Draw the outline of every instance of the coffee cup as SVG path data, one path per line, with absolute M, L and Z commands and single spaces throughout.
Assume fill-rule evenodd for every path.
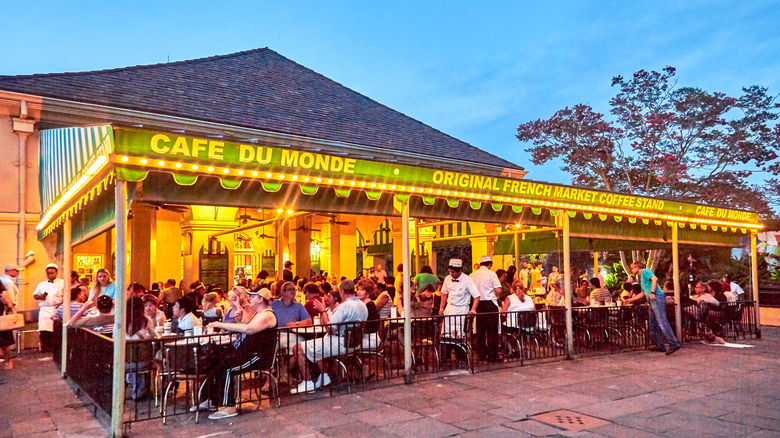
M 162 326 L 156 326 L 155 329 L 156 334 L 158 335 L 162 335 L 164 333 L 164 329 L 166 329 Z
M 390 317 L 393 318 L 397 318 L 397 308 L 395 307 L 391 307 L 390 310 Z
M 313 324 L 316 325 L 320 325 L 320 317 L 318 316 L 313 318 Z
M 203 334 L 203 327 L 201 326 L 196 326 L 198 327 L 193 327 L 193 329 L 192 331 L 194 336 L 199 336 Z
M 623 302 L 619 300 L 618 302 L 617 300 L 617 306 L 620 307 L 623 305 Z
M 192 337 L 193 335 L 193 330 L 191 329 L 189 330 L 185 330 L 184 334 L 186 338 L 187 337 Z
M 163 333 L 166 334 L 170 334 L 172 329 L 172 323 L 171 321 L 167 321 L 165 322 L 163 327 L 164 329 Z

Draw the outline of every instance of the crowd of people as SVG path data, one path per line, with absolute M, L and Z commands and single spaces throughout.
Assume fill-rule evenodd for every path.
M 491 256 L 482 256 L 470 276 L 464 273 L 462 259 L 450 259 L 447 265 L 448 275 L 443 278 L 434 274 L 430 266 L 422 266 L 419 273 L 411 277 L 410 308 L 406 310 L 403 300 L 403 266 L 398 266 L 399 282 L 379 265 L 353 280 L 323 273 L 301 278 L 293 275 L 291 262 L 287 261 L 276 279 L 262 270 L 253 281 L 242 279 L 229 290 L 195 281 L 186 286 L 171 279 L 147 287 L 135 282 L 126 287 L 126 339 L 154 339 L 166 333 L 193 335 L 219 330 L 238 334 L 238 341 L 219 353 L 210 368 L 209 398 L 194 409 L 217 409 L 209 418 L 227 418 L 236 414 L 228 369 L 251 360 L 260 360 L 253 351 L 273 351 L 271 340 L 277 340 L 275 328 L 330 325 L 331 329 L 322 339 L 307 339 L 293 331 L 280 331 L 278 348 L 289 358 L 289 372 L 301 382 L 290 390 L 294 393 L 313 391 L 331 383 L 322 360 L 348 352 L 344 323 L 365 322 L 361 347 L 366 350 L 379 347 L 383 320 L 409 313 L 414 317 L 446 315 L 441 330 L 441 336 L 461 336 L 466 315 L 475 315 L 474 349 L 482 360 L 493 362 L 502 360 L 499 353 L 499 331 L 517 331 L 522 327 L 517 313 L 566 305 L 563 289 L 564 273 L 554 266 L 546 277 L 540 261 L 494 270 Z M 58 265 L 51 264 L 46 267 L 47 280 L 35 287 L 34 298 L 40 301 L 39 326 L 42 348 L 51 349 L 53 323 L 63 320 L 64 311 L 70 312 L 70 327 L 86 327 L 108 336 L 113 335 L 115 299 L 121 298 L 107 269 L 99 269 L 92 284 L 71 272 L 69 310 L 62 306 L 65 283 L 58 276 Z M 634 305 L 647 303 L 653 350 L 672 354 L 681 347 L 666 318 L 665 304 L 673 295 L 673 284 L 667 281 L 662 289 L 655 274 L 640 263 L 633 263 L 629 280 L 615 293 L 604 287 L 604 278 L 597 274 L 589 279 L 584 272 L 578 277 L 572 298 L 572 306 Z M 726 275 L 722 282 L 698 282 L 692 297 L 683 299 L 684 306 L 706 303 L 712 306 L 739 300 L 744 291 Z M 13 309 L 16 297 L 14 288 L 1 281 L 0 307 Z M 0 332 L 0 344 L 8 368 L 11 364 L 7 348 L 14 343 L 5 332 Z M 132 381 L 132 396 L 137 399 L 145 394 L 144 382 Z M 8 265 L 5 277 L 14 277 L 20 267 Z

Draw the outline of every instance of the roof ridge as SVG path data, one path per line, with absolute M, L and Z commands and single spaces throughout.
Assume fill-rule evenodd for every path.
M 84 71 L 70 72 L 49 73 L 22 75 L 0 75 L 0 79 L 9 79 L 11 78 L 18 79 L 50 77 L 65 76 L 75 76 L 95 74 L 111 73 L 129 70 L 143 69 L 166 66 L 172 66 L 192 64 L 246 55 L 248 54 L 266 51 L 283 56 L 267 47 L 251 49 L 227 54 L 170 62 L 166 62 L 150 64 L 145 64 L 105 69 Z

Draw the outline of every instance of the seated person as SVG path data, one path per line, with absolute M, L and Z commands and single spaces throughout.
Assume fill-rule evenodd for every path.
M 76 328 L 87 328 L 92 329 L 97 332 L 108 336 L 112 336 L 115 317 L 112 313 L 114 302 L 110 296 L 106 295 L 100 295 L 97 300 L 96 306 L 99 313 L 97 316 L 89 316 L 83 317 L 79 314 L 85 310 L 83 306 L 78 313 L 74 316 L 69 324 L 69 327 Z
M 279 288 L 281 294 L 281 298 L 273 301 L 271 307 L 277 319 L 277 323 L 279 327 L 302 327 L 311 326 L 313 318 L 309 314 L 301 303 L 295 300 L 296 294 L 296 286 L 291 282 L 284 282 Z M 291 354 L 294 346 L 304 339 L 294 332 L 286 330 L 280 330 L 279 335 L 280 349 Z
M 223 316 L 222 322 L 228 323 L 249 322 L 254 315 L 254 312 L 249 304 L 249 296 L 245 288 L 240 286 L 235 286 L 229 295 L 228 300 L 230 306 Z
M 720 303 L 726 303 L 728 300 L 725 294 L 723 293 L 721 283 L 717 281 L 712 281 L 707 283 L 707 287 L 710 294 Z
M 277 338 L 276 334 L 277 320 L 271 308 L 271 295 L 269 289 L 263 288 L 256 292 L 249 292 L 250 298 L 250 305 L 254 313 L 252 319 L 247 323 L 236 323 L 214 322 L 209 324 L 210 328 L 230 332 L 244 334 L 235 343 L 222 347 L 216 356 L 216 362 L 208 371 L 207 380 L 209 399 L 192 408 L 192 412 L 198 409 L 213 409 L 221 405 L 218 411 L 210 415 L 209 419 L 215 420 L 233 417 L 238 414 L 235 404 L 234 385 L 228 370 L 248 363 L 258 361 L 254 365 L 254 369 L 267 369 L 273 361 L 274 344 Z
M 641 284 L 634 284 L 626 282 L 622 287 L 623 291 L 620 297 L 624 303 L 629 300 L 632 300 L 625 305 L 640 305 L 646 303 L 646 299 L 644 298 L 644 294 L 641 289 Z
M 153 321 L 145 315 L 145 309 L 144 300 L 137 295 L 130 295 L 126 303 L 126 328 L 127 340 L 157 339 Z M 148 389 L 148 382 L 146 373 L 135 371 L 148 367 L 149 363 L 131 362 L 126 363 L 126 382 L 130 384 L 131 388 L 131 399 L 137 400 L 143 397 L 146 393 Z M 139 344 L 128 344 L 128 348 L 133 348 L 133 345 Z M 150 294 L 156 303 L 157 298 Z
M 588 298 L 590 294 L 590 283 L 585 279 L 579 279 L 578 285 L 574 291 L 574 297 L 587 305 L 588 303 Z
M 142 298 L 144 305 L 145 315 L 151 319 L 155 327 L 160 326 L 164 326 L 166 319 L 164 312 L 158 308 L 158 298 L 151 294 L 145 294 Z
M 690 297 L 699 304 L 705 303 L 710 304 L 715 306 L 719 306 L 720 302 L 711 294 L 708 288 L 708 284 L 703 281 L 699 281 L 696 285 L 694 289 L 694 294 Z
M 332 290 L 328 293 L 327 293 L 321 302 L 315 301 L 313 304 L 315 308 L 320 314 L 320 325 L 327 325 L 332 317 L 333 313 L 341 303 L 341 297 L 338 290 Z
M 71 319 L 77 314 L 87 300 L 88 296 L 88 291 L 86 287 L 79 285 L 71 289 L 70 316 Z M 63 321 L 64 309 L 64 304 L 61 304 L 56 310 L 52 318 L 53 321 Z
M 598 305 L 603 305 L 607 303 L 612 303 L 612 298 L 611 293 L 607 289 L 602 287 L 600 279 L 597 277 L 593 277 L 590 281 L 594 289 L 591 292 L 589 298 L 592 304 L 594 302 Z
M 388 319 L 390 316 L 391 309 L 393 306 L 393 299 L 387 289 L 387 285 L 381 283 L 377 285 L 377 289 L 378 293 L 376 299 L 375 297 L 374 302 L 377 308 L 381 319 Z M 388 277 L 388 281 L 393 277 Z
M 211 292 L 203 296 L 203 318 L 217 318 L 221 319 L 223 315 L 222 309 L 218 306 L 219 298 L 218 293 Z
M 673 304 L 675 303 L 674 294 L 675 293 L 674 288 L 674 283 L 672 280 L 668 280 L 664 283 L 663 290 L 664 294 L 666 298 L 666 302 L 669 303 Z
M 565 301 L 563 292 L 559 284 L 554 283 L 551 288 L 547 296 L 545 303 L 547 307 L 565 306 Z
M 532 298 L 526 293 L 526 289 L 522 281 L 517 281 L 513 282 L 512 289 L 513 293 L 506 298 L 501 310 L 502 313 L 508 313 L 506 322 L 504 327 L 508 333 L 517 333 L 522 327 L 519 320 L 517 312 L 534 311 L 535 305 Z
M 195 327 L 202 327 L 202 322 L 193 314 L 197 307 L 194 300 L 188 296 L 184 296 L 177 301 L 173 308 L 173 314 L 175 323 L 175 328 L 172 328 L 172 332 L 182 334 L 188 330 L 191 330 Z
M 331 333 L 320 339 L 313 339 L 298 344 L 295 349 L 297 363 L 299 371 L 308 370 L 310 374 L 310 380 L 304 380 L 297 387 L 292 389 L 291 393 L 311 392 L 316 389 L 330 384 L 330 379 L 327 373 L 320 373 L 322 362 L 325 358 L 349 353 L 349 349 L 345 342 L 345 336 L 349 325 L 342 323 L 357 322 L 365 322 L 368 317 L 368 310 L 366 306 L 356 295 L 355 284 L 350 280 L 343 280 L 339 286 L 339 293 L 344 301 L 333 312 L 332 317 L 329 318 L 329 323 L 338 325 L 331 327 Z
M 366 279 L 361 279 L 356 286 L 356 297 L 365 304 L 368 311 L 367 322 L 365 326 L 365 331 L 363 335 L 362 348 L 366 350 L 370 350 L 377 349 L 380 343 L 380 339 L 378 334 L 380 326 L 380 316 L 376 304 L 371 300 L 371 296 L 375 289 L 375 284 L 372 280 Z
M 316 301 L 322 303 L 323 299 L 321 295 L 321 286 L 314 283 L 309 283 L 304 286 L 303 292 L 306 299 L 304 306 L 305 309 L 311 318 L 319 317 L 320 312 L 315 308 L 314 303 Z M 325 285 L 331 286 L 327 283 L 321 283 Z

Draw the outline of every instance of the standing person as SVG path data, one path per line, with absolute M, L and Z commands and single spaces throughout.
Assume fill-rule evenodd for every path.
M 523 262 L 521 268 L 518 272 L 519 279 L 522 283 L 524 288 L 528 289 L 530 285 L 529 272 L 527 268 L 528 264 L 529 263 Z
M 70 289 L 80 286 L 80 277 L 77 271 L 73 270 L 75 271 L 71 271 L 70 284 Z
M 502 269 L 498 269 L 495 274 L 497 275 L 501 284 L 501 293 L 497 294 L 497 298 L 499 306 L 503 306 L 505 300 L 512 292 L 511 286 L 507 282 L 507 274 L 506 270 Z
M 176 287 L 176 281 L 173 279 L 168 279 L 165 284 L 165 289 L 162 290 L 159 297 L 159 303 L 161 306 L 166 318 L 169 319 L 172 317 L 172 309 L 178 299 L 183 296 L 182 290 Z
M 386 283 L 386 279 L 388 275 L 384 268 L 381 264 L 377 264 L 374 274 L 377 280 L 377 283 L 385 284 Z
M 466 275 L 462 275 L 462 259 L 450 259 L 448 266 L 449 275 L 444 280 L 441 291 L 442 296 L 439 313 L 445 315 L 463 315 L 467 313 L 470 315 L 476 315 L 477 307 L 479 304 L 480 293 L 472 279 Z M 463 328 L 464 316 L 459 316 L 455 317 L 451 316 L 445 316 L 443 328 L 443 335 L 457 337 L 463 336 Z M 471 306 L 468 305 L 472 298 L 474 299 Z
M 513 265 L 510 265 L 507 269 L 507 283 L 512 284 L 517 280 L 516 276 L 517 272 L 517 268 Z
M 58 272 L 58 266 L 54 263 L 46 265 L 46 272 L 47 280 L 40 283 L 36 288 L 33 295 L 36 300 L 40 300 L 39 322 L 39 326 L 38 330 L 40 335 L 41 350 L 49 352 L 53 350 L 53 323 L 52 318 L 58 306 L 63 303 L 64 284 L 64 280 L 57 278 Z
M 294 275 L 292 271 L 292 266 L 295 264 L 289 260 L 284 263 L 284 268 L 282 272 L 282 280 L 285 281 L 293 281 L 294 277 Z
M 651 337 L 656 346 L 649 349 L 652 351 L 665 351 L 668 356 L 679 350 L 681 345 L 676 338 L 673 332 L 666 316 L 666 301 L 665 296 L 662 290 L 658 285 L 658 279 L 651 270 L 645 268 L 644 263 L 636 262 L 631 264 L 632 273 L 640 279 L 641 288 L 648 302 L 648 317 L 651 333 Z M 664 337 L 669 344 L 669 349 L 667 350 L 663 341 Z M 637 298 L 632 298 L 628 300 L 629 304 Z
M 537 261 L 535 264 L 534 268 L 531 272 L 530 277 L 531 277 L 530 284 L 530 288 L 534 294 L 539 295 L 543 293 L 541 281 L 542 277 L 541 269 L 542 263 Z
M 10 347 L 15 343 L 13 334 L 13 330 L 7 330 L 3 331 L 0 331 L 0 351 L 2 351 L 4 362 L 4 368 L 8 370 L 13 369 L 12 359 L 10 352 Z M 5 288 L 4 284 L 0 282 L 0 315 L 3 315 L 7 313 L 16 313 L 16 309 L 8 291 Z
M 0 276 L 0 282 L 4 287 L 7 294 L 7 299 L 10 299 L 11 303 L 15 306 L 17 303 L 19 292 L 16 283 L 16 279 L 20 271 L 24 269 L 19 266 L 14 264 L 6 265 L 4 275 Z
M 474 282 L 480 295 L 477 310 L 478 315 L 476 320 L 477 338 L 477 350 L 482 360 L 493 362 L 498 362 L 498 350 L 499 310 L 496 294 L 501 293 L 502 286 L 496 273 L 491 270 L 493 263 L 490 255 L 483 255 L 480 260 L 479 269 L 470 276 Z
M 558 268 L 557 266 L 553 266 L 552 271 L 548 276 L 546 290 L 547 288 L 547 292 L 549 292 L 551 288 L 553 283 L 557 283 L 562 279 L 562 275 L 559 273 Z

